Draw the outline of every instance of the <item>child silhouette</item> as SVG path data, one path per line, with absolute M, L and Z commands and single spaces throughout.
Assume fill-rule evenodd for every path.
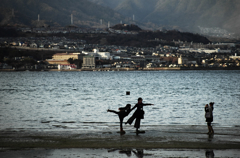
M 123 121 L 123 120 L 127 115 L 128 117 L 128 115 L 131 111 L 131 104 L 127 104 L 125 107 L 121 107 L 120 106 L 119 111 L 109 110 L 108 108 L 107 112 L 111 112 L 117 114 L 119 116 L 120 124 L 120 133 L 124 134 L 125 132 L 123 129 L 122 125 Z

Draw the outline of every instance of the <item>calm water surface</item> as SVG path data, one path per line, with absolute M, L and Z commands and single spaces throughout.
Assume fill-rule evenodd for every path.
M 112 113 L 106 113 L 107 109 L 117 110 L 119 107 L 124 106 L 129 103 L 135 105 L 138 97 L 142 97 L 144 103 L 151 103 L 155 104 L 154 106 L 144 107 L 145 115 L 145 119 L 141 121 L 143 125 L 173 125 L 177 124 L 188 125 L 205 125 L 204 110 L 205 103 L 215 102 L 214 117 L 214 122 L 215 126 L 238 126 L 240 121 L 240 111 L 239 107 L 240 99 L 240 71 L 161 71 L 147 72 L 143 71 L 129 72 L 114 72 L 0 72 L 0 129 L 14 128 L 49 129 L 61 129 L 65 128 L 74 129 L 83 129 L 94 130 L 94 126 L 100 125 L 104 126 L 113 125 L 118 125 L 118 117 Z M 126 95 L 126 91 L 130 91 L 130 95 Z

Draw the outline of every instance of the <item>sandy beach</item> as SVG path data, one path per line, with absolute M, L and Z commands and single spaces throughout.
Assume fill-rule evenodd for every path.
M 206 126 L 173 125 L 169 126 L 143 126 L 140 128 L 146 132 L 138 135 L 132 126 L 125 126 L 126 133 L 122 136 L 118 131 L 118 126 L 112 125 L 114 126 L 103 127 L 101 126 L 97 129 L 92 130 L 78 129 L 63 129 L 56 131 L 45 129 L 8 129 L 0 131 L 0 153 L 1 157 L 16 157 L 19 155 L 26 155 L 23 157 L 31 157 L 43 155 L 39 157 L 56 157 L 65 155 L 67 157 L 129 157 L 143 157 L 147 156 L 160 157 L 203 157 L 207 154 L 213 152 L 216 157 L 238 157 L 240 154 L 240 138 L 239 127 L 214 127 L 215 131 L 215 134 L 210 136 L 206 134 L 207 130 Z

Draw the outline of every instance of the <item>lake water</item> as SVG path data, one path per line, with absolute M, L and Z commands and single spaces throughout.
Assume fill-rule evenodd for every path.
M 122 107 L 129 103 L 133 106 L 137 103 L 137 98 L 142 97 L 144 103 L 151 103 L 155 105 L 144 107 L 145 117 L 142 121 L 142 125 L 206 125 L 204 114 L 204 105 L 210 102 L 215 102 L 214 108 L 214 126 L 239 126 L 240 118 L 239 116 L 240 112 L 239 106 L 240 102 L 240 71 L 139 71 L 94 72 L 27 72 L 0 72 L 0 130 L 12 128 L 41 129 L 57 130 L 64 129 L 81 129 L 94 130 L 96 126 L 118 125 L 119 120 L 116 114 L 110 113 L 106 113 L 107 109 L 118 110 L 118 107 Z M 130 91 L 130 95 L 126 95 L 126 91 Z M 131 113 L 125 120 L 131 116 Z

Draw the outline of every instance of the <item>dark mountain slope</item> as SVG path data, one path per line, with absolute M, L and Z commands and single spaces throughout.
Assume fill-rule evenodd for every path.
M 108 20 L 112 23 L 116 23 L 125 18 L 118 13 L 108 8 L 100 6 L 86 0 L 1 0 L 0 7 L 0 24 L 3 25 L 18 23 L 27 25 L 31 25 L 35 21 L 38 19 L 38 14 L 40 14 L 40 19 L 46 23 L 52 25 L 58 25 L 63 26 L 71 24 L 71 14 L 73 14 L 74 20 L 74 24 L 81 26 L 94 26 L 99 25 L 99 19 L 103 19 L 106 24 Z M 14 9 L 14 17 L 12 17 L 12 9 Z
M 240 33 L 239 26 L 240 28 L 240 21 L 237 19 L 240 19 L 240 0 L 125 0 L 112 9 L 114 9 L 125 16 L 130 17 L 134 14 L 136 20 L 142 23 L 152 23 L 156 25 L 163 26 L 177 26 L 183 28 L 188 31 L 198 30 L 198 26 L 203 27 L 217 27 L 228 30 L 228 31 Z M 105 0 L 105 6 L 111 7 L 109 0 Z M 93 0 L 96 2 L 102 0 Z
M 88 0 L 90 1 L 99 5 L 100 5 L 112 8 L 114 9 L 115 8 L 123 2 L 126 0 Z

